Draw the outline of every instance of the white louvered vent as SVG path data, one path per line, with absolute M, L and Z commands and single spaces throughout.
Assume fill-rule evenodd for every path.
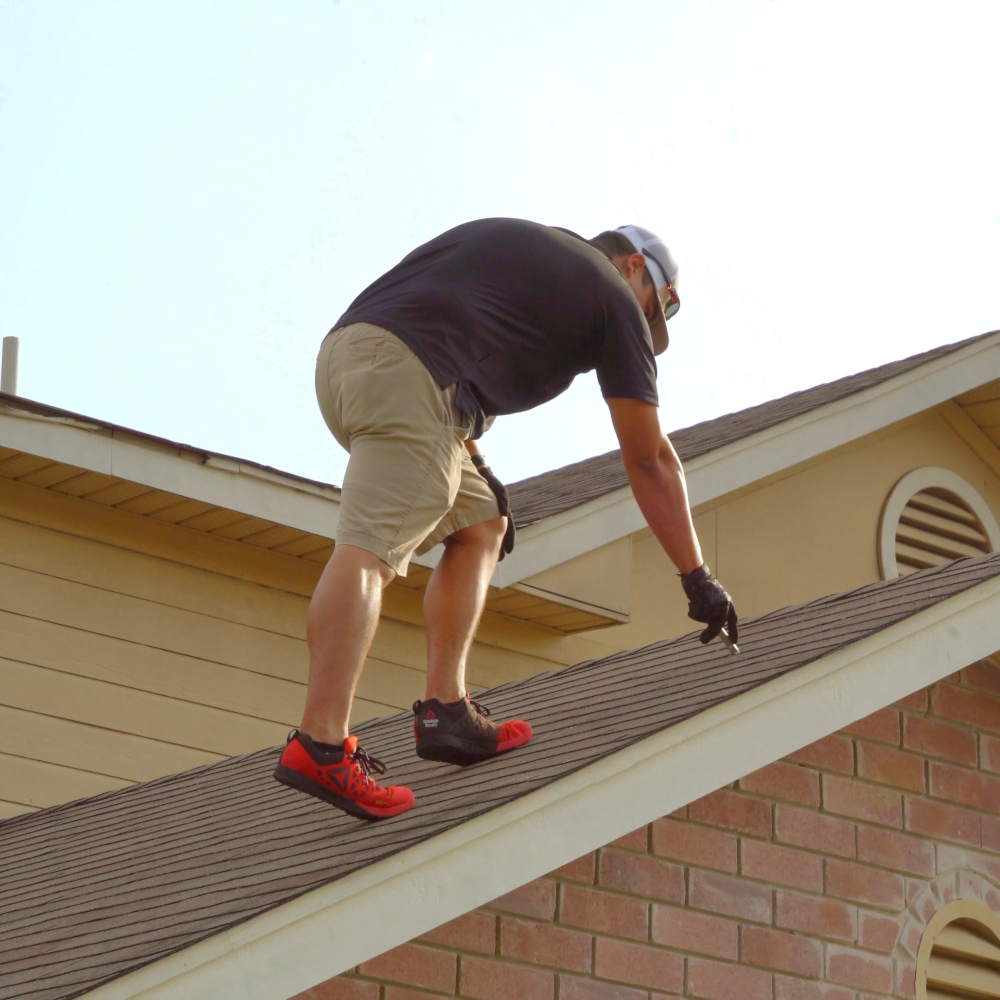
M 956 494 L 943 488 L 929 487 L 918 492 L 905 504 L 899 518 L 895 538 L 896 563 L 900 576 L 966 556 L 979 556 L 991 551 L 990 540 L 981 522 L 970 506 Z
M 934 939 L 926 969 L 926 1000 L 981 1000 L 1000 999 L 1000 949 L 994 935 L 984 925 L 972 920 L 957 920 L 944 926 Z

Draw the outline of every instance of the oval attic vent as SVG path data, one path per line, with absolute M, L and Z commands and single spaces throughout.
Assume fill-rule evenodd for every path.
M 1000 528 L 990 507 L 970 484 L 950 470 L 925 466 L 902 477 L 892 490 L 884 506 L 879 530 L 878 555 L 883 579 L 891 579 L 923 569 L 939 566 L 958 558 L 980 556 L 1000 549 Z
M 918 997 L 922 1000 L 972 1000 L 1000 1000 L 1000 939 L 997 932 L 999 921 L 993 913 L 981 904 L 968 901 L 958 901 L 947 906 L 938 912 L 927 927 L 918 958 Z
M 934 566 L 962 557 L 984 555 L 992 550 L 986 531 L 971 507 L 957 495 L 945 489 L 932 487 L 920 491 L 910 498 L 900 515 L 895 537 L 895 552 L 899 575 Z

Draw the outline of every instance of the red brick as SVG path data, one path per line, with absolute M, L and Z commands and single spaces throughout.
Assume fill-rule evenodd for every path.
M 787 759 L 815 765 L 822 769 L 848 774 L 854 774 L 854 765 L 853 744 L 851 740 L 836 734 L 832 734 L 788 755 Z
M 972 766 L 977 763 L 976 735 L 971 731 L 934 718 L 904 716 L 903 744 L 907 747 L 937 757 Z
M 882 871 L 858 864 L 831 859 L 826 861 L 826 894 L 833 896 L 859 902 L 901 910 L 905 907 L 905 886 L 903 877 L 897 874 Z
M 599 868 L 599 885 L 665 902 L 683 903 L 685 899 L 684 868 L 652 857 L 605 848 L 601 853 Z
M 502 911 L 545 920 L 551 920 L 555 913 L 557 894 L 557 883 L 543 878 L 534 880 L 492 901 L 488 906 Z
M 786 805 L 776 806 L 775 820 L 776 839 L 782 842 L 826 853 L 850 857 L 855 857 L 855 825 L 849 821 Z
M 456 980 L 456 956 L 450 952 L 411 944 L 403 944 L 360 965 L 358 970 L 362 975 L 440 991 L 454 992 Z
M 1000 852 L 1000 817 L 988 815 L 980 816 L 982 845 L 984 849 L 996 852 Z
M 908 708 L 920 711 L 927 711 L 929 702 L 927 689 L 922 689 L 906 696 L 898 700 L 895 704 L 901 707 Z
M 596 873 L 596 852 L 591 852 L 555 870 L 550 875 L 579 882 L 590 884 L 594 884 Z
M 736 959 L 738 955 L 738 925 L 730 920 L 698 913 L 690 909 L 655 905 L 653 915 L 652 940 L 659 944 L 685 951 L 690 951 L 720 958 Z
M 857 745 L 858 757 L 858 775 L 867 780 L 919 792 L 925 791 L 925 763 L 923 758 L 915 754 L 889 747 L 867 742 L 859 741 Z
M 896 995 L 909 1000 L 916 997 L 916 971 L 915 966 L 909 963 L 901 962 L 897 962 L 896 971 Z
M 741 845 L 742 874 L 747 877 L 818 892 L 823 892 L 823 862 L 821 857 L 795 849 L 753 840 L 744 840 Z
M 459 991 L 462 996 L 484 1000 L 510 1000 L 516 996 L 519 1000 L 553 1000 L 555 992 L 555 976 L 551 973 L 494 959 L 464 956 L 461 960 L 460 985 Z
M 969 686 L 986 690 L 996 693 L 1000 693 L 1000 668 L 989 659 L 984 659 L 971 664 L 962 670 L 962 676 L 965 683 Z
M 378 984 L 355 980 L 339 976 L 328 980 L 294 996 L 289 1000 L 379 1000 L 379 988 Z
M 385 1000 L 442 1000 L 442 994 L 435 992 L 433 993 L 422 990 L 388 984 L 385 987 Z
M 436 993 L 431 993 L 406 987 L 402 987 L 391 985 L 387 985 L 385 989 L 385 1000 L 440 1000 L 442 994 Z
M 900 739 L 899 712 L 892 708 L 884 708 L 844 728 L 842 732 L 866 739 L 869 739 L 898 746 Z
M 1000 812 L 1000 779 L 947 764 L 932 762 L 930 766 L 930 794 L 935 797 L 989 812 Z
M 994 732 L 1000 732 L 1000 700 L 986 693 L 960 688 L 950 684 L 940 684 L 935 687 L 932 697 L 932 706 L 934 714 L 962 723 Z
M 655 821 L 652 827 L 652 850 L 654 854 L 702 866 L 733 872 L 737 871 L 737 839 L 735 835 L 718 830 L 695 825 L 682 820 L 665 818 Z
M 708 998 L 708 1000 L 770 1000 L 772 993 L 772 978 L 769 973 L 743 966 L 720 963 L 708 959 L 690 958 L 688 964 L 688 984 L 686 995 L 690 997 Z
M 559 919 L 561 923 L 622 936 L 646 940 L 648 932 L 648 904 L 640 900 L 615 895 L 608 892 L 569 885 L 564 885 Z
M 592 935 L 549 924 L 528 922 L 506 917 L 501 919 L 500 942 L 500 955 L 527 962 L 582 972 L 591 972 Z
M 494 954 L 496 945 L 496 916 L 478 911 L 471 911 L 423 935 L 421 939 L 461 950 L 474 951 L 486 954 Z
M 859 910 L 858 943 L 863 947 L 889 954 L 893 952 L 901 927 L 901 918 L 882 915 Z
M 613 841 L 613 845 L 631 850 L 646 852 L 648 848 L 649 832 L 649 826 L 643 826 Z
M 855 1000 L 855 992 L 842 987 L 814 982 L 808 982 L 779 975 L 775 975 L 774 980 L 774 1000 Z
M 918 875 L 931 876 L 934 872 L 934 848 L 932 844 L 923 840 L 888 830 L 863 827 L 858 827 L 858 860 L 884 867 Z
M 777 761 L 742 778 L 739 783 L 743 790 L 777 799 L 783 799 L 818 808 L 820 803 L 819 778 L 817 772 L 805 768 L 798 764 L 781 761 Z
M 616 984 L 602 982 L 588 978 L 580 978 L 561 975 L 559 979 L 559 994 L 560 1000 L 647 1000 L 648 994 L 645 990 L 637 990 Z
M 823 947 L 820 942 L 807 937 L 761 927 L 745 926 L 741 933 L 740 961 L 745 964 L 816 978 L 821 975 L 823 964 Z
M 893 985 L 893 969 L 892 960 L 886 956 L 876 956 L 835 945 L 827 945 L 827 978 L 835 982 L 865 990 L 872 990 L 882 993 L 891 993 Z
M 906 796 L 906 826 L 907 830 L 930 837 L 946 840 L 957 841 L 975 846 L 981 843 L 979 819 L 978 814 L 955 806 L 922 798 Z
M 836 938 L 853 942 L 856 938 L 856 908 L 840 901 L 819 897 L 802 895 L 782 890 L 777 890 L 776 924 L 780 927 L 828 938 Z
M 679 992 L 683 989 L 684 971 L 684 960 L 676 954 L 646 944 L 637 944 L 597 937 L 595 953 L 595 975 L 600 978 L 612 979 L 634 985 L 671 992 Z
M 903 814 L 901 794 L 884 788 L 863 784 L 853 779 L 828 774 L 823 776 L 823 808 L 830 812 L 887 826 L 902 827 Z
M 979 734 L 979 767 L 987 771 L 1000 772 L 1000 739 L 983 734 Z
M 772 911 L 772 890 L 768 887 L 754 884 L 740 878 L 712 872 L 690 870 L 689 906 L 757 922 L 770 923 Z
M 771 806 L 767 803 L 741 795 L 727 789 L 722 789 L 689 804 L 688 810 L 690 819 L 761 837 L 769 837 L 771 833 Z

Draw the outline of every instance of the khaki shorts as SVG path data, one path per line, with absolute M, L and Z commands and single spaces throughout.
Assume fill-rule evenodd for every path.
M 392 333 L 365 322 L 333 330 L 324 340 L 317 359 L 316 388 L 320 410 L 335 439 L 351 454 L 342 489 L 337 542 L 367 549 L 388 564 L 398 575 L 405 576 L 413 552 L 422 554 L 457 530 L 499 517 L 496 498 L 471 461 L 463 442 L 468 438 L 473 420 L 453 406 L 454 385 L 442 390 L 411 349 Z

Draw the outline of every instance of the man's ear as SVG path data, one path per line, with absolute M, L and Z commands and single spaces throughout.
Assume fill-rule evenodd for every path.
M 624 259 L 623 268 L 626 279 L 631 278 L 633 274 L 637 273 L 643 269 L 646 265 L 645 258 L 641 253 L 637 252 Z

